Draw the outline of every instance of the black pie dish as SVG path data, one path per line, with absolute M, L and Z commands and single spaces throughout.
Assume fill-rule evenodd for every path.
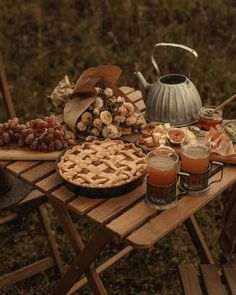
M 72 148 L 77 145 L 84 143 L 84 141 L 80 141 L 75 144 L 69 147 L 62 151 L 62 152 L 59 156 L 56 161 L 56 170 L 59 175 L 64 181 L 67 188 L 76 194 L 82 196 L 91 198 L 102 199 L 107 199 L 120 196 L 129 193 L 143 183 L 144 179 L 146 175 L 146 171 L 130 181 L 116 186 L 101 188 L 103 187 L 96 187 L 96 188 L 79 185 L 77 185 L 67 180 L 61 175 L 58 167 L 58 163 L 59 163 L 61 158 L 65 153 L 68 150 Z M 139 148 L 146 154 L 146 152 L 139 146 L 134 143 L 133 144 Z M 121 139 L 117 139 L 115 140 L 120 140 L 126 143 L 131 143 L 129 142 Z M 106 140 L 104 139 L 95 139 L 98 140 Z

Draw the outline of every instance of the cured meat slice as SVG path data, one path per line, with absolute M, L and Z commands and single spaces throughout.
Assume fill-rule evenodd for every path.
M 228 156 L 227 152 L 230 142 L 226 142 L 224 141 L 216 147 L 211 150 L 211 151 L 223 156 Z
M 206 139 L 212 141 L 210 142 L 215 142 L 215 140 L 217 140 L 219 136 L 220 135 L 224 132 L 223 130 L 219 130 L 213 127 L 212 126 L 209 130 L 208 134 L 206 135 Z
M 218 138 L 217 136 L 214 140 L 210 140 L 216 145 L 219 145 L 222 140 L 224 141 L 224 134 L 222 133 L 218 135 Z
M 232 155 L 236 154 L 236 152 L 233 142 L 230 142 L 230 143 L 227 150 L 227 155 Z
M 228 156 L 235 155 L 236 153 L 233 143 L 230 139 L 226 134 L 223 129 L 222 126 L 218 125 L 215 127 L 211 127 L 209 131 L 206 135 L 205 139 L 210 141 L 213 145 L 213 147 L 211 150 L 212 153 L 215 153 L 224 156 Z

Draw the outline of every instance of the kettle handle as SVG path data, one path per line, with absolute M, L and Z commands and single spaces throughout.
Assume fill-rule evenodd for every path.
M 168 46 L 181 48 L 186 50 L 192 53 L 195 57 L 196 58 L 198 58 L 198 55 L 196 51 L 186 46 L 181 44 L 169 43 L 158 43 L 153 46 L 153 52 L 152 50 L 151 60 L 154 67 L 157 73 L 157 74 L 159 78 L 160 72 L 159 68 L 154 58 L 154 51 L 155 47 L 162 46 Z

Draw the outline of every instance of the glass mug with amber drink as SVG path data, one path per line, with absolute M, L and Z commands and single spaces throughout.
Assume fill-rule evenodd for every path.
M 223 171 L 223 164 L 219 162 L 214 161 L 210 161 L 211 143 L 203 139 L 202 140 L 198 140 L 194 143 L 190 143 L 186 140 L 181 143 L 181 171 L 189 173 L 191 177 L 187 178 L 185 176 L 181 176 L 179 185 L 181 189 L 188 189 L 189 194 L 199 194 L 207 190 L 212 183 L 218 182 L 222 179 Z M 209 183 L 209 179 L 211 172 L 212 164 L 219 166 L 221 172 L 220 179 Z
M 172 148 L 163 146 L 156 149 L 148 153 L 147 158 L 148 165 L 147 174 L 147 185 L 146 204 L 150 207 L 155 209 L 162 210 L 168 209 L 174 207 L 177 203 L 178 197 L 176 189 L 176 185 L 179 174 L 183 174 L 186 178 L 189 175 L 186 173 L 179 172 L 179 157 Z M 181 194 L 186 193 L 185 189 Z

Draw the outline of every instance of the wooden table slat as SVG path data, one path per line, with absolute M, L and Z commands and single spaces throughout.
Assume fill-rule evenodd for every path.
M 144 223 L 148 218 L 157 214 L 157 211 L 146 206 L 145 201 L 146 200 L 142 200 L 142 201 L 138 203 L 133 207 L 118 217 L 108 224 L 106 226 L 107 228 L 120 237 L 124 237 L 125 236 L 131 232 L 136 228 Z
M 63 183 L 63 181 L 61 177 L 56 173 L 55 173 L 51 175 L 38 182 L 35 184 L 37 188 L 44 191 L 45 192 L 49 192 L 53 189 L 57 187 L 59 185 Z
M 226 264 L 224 265 L 223 266 L 223 270 L 225 278 L 225 279 L 230 290 L 232 295 L 236 295 L 236 271 L 235 267 L 231 264 Z
M 119 88 L 121 89 L 119 90 L 121 90 L 127 95 L 133 92 L 134 92 L 134 88 L 127 86 L 123 86 Z
M 225 286 L 221 283 L 221 279 L 220 279 L 216 265 L 212 264 L 202 264 L 200 267 L 201 272 L 205 287 L 206 287 L 207 293 L 207 294 L 222 295 L 227 295 L 228 293 L 226 290 Z
M 21 175 L 22 178 L 28 181 L 33 183 L 38 180 L 44 176 L 45 176 L 51 172 L 55 171 L 55 163 L 51 161 L 46 161 L 48 162 L 44 162 L 36 167 L 32 168 L 34 169 L 29 170 Z
M 9 165 L 8 167 L 7 165 L 7 169 L 11 172 L 17 175 L 18 175 L 28 170 L 29 169 L 34 167 L 38 165 L 41 162 L 35 161 L 18 161 L 14 162 L 15 163 Z
M 10 164 L 14 162 L 10 161 L 5 160 L 7 161 L 0 160 L 0 167 L 4 168 L 5 167 Z
M 181 280 L 184 291 L 184 295 L 203 295 L 203 292 L 202 292 L 199 280 L 197 273 L 193 265 L 191 264 L 188 264 L 184 265 L 179 265 L 179 269 L 180 275 Z
M 33 160 L 42 161 L 46 161 L 48 160 L 55 161 L 58 157 L 59 156 L 61 151 L 57 151 L 47 152 L 39 151 L 26 148 L 21 148 L 23 149 L 4 149 L 6 150 L 0 149 L 0 158 L 1 160 L 18 161 L 35 161 Z
M 71 191 L 64 185 L 62 186 L 56 190 L 52 192 L 51 192 L 50 196 L 57 201 L 62 202 L 60 203 L 65 203 L 69 202 L 75 198 L 76 198 L 76 195 Z
M 99 199 L 89 198 L 81 196 L 78 196 L 68 204 L 69 208 L 76 213 L 80 215 L 84 215 L 86 213 L 90 211 L 105 201 L 104 199 Z
M 141 91 L 135 91 L 127 95 L 130 100 L 134 103 L 136 104 L 136 102 L 140 101 L 144 101 L 142 100 L 142 96 Z
M 118 215 L 120 214 L 127 208 L 137 201 L 145 195 L 146 187 L 146 185 L 145 180 L 141 185 L 134 190 L 126 194 L 119 197 L 112 198 L 103 203 L 87 214 L 88 217 L 99 223 L 105 223 L 110 221 Z
M 146 107 L 143 100 L 138 100 L 140 101 L 135 102 L 135 104 L 142 113 L 146 108 Z
M 181 199 L 178 203 L 176 207 L 162 212 L 161 214 L 147 222 L 147 223 L 135 231 L 127 237 L 128 242 L 132 244 L 134 247 L 141 248 L 147 248 L 151 246 L 160 239 L 182 222 L 193 214 L 199 209 L 205 205 L 223 192 L 228 187 L 235 183 L 235 167 L 231 166 L 227 166 L 224 170 L 223 178 L 222 178 L 221 182 L 212 185 L 208 191 L 204 193 L 200 196 L 187 196 Z M 211 180 L 215 180 L 219 178 L 219 173 L 218 173 L 212 177 Z

